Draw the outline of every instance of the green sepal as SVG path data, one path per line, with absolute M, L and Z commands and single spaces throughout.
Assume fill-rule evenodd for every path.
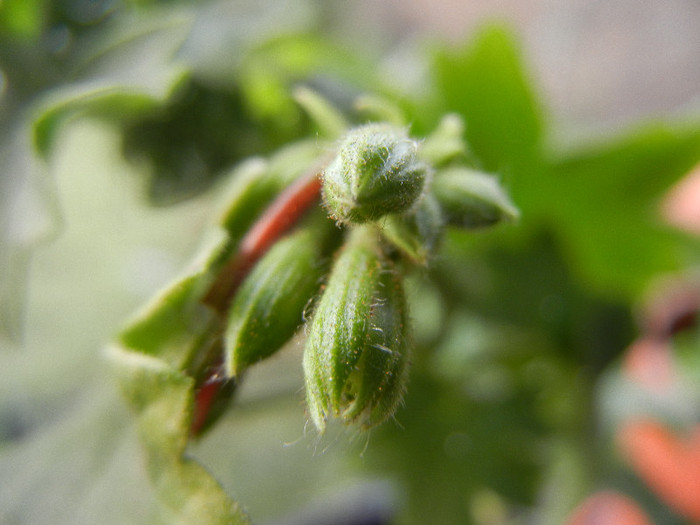
M 401 280 L 395 271 L 384 271 L 380 273 L 378 285 L 375 291 L 369 319 L 365 322 L 369 325 L 362 355 L 348 381 L 344 402 L 348 403 L 342 413 L 343 419 L 347 421 L 358 421 L 364 430 L 381 423 L 394 414 L 400 403 L 406 386 L 409 360 L 410 342 L 406 304 Z
M 353 231 L 350 238 L 338 256 L 311 323 L 303 360 L 309 414 L 316 427 L 323 433 L 328 417 L 338 417 L 347 422 L 358 422 L 364 429 L 373 426 L 392 416 L 400 401 L 405 381 L 408 345 L 406 334 L 408 329 L 403 295 L 392 265 L 381 253 L 375 229 L 365 227 Z
M 272 199 L 281 189 L 282 182 L 275 177 L 269 175 L 268 171 L 269 162 L 261 158 L 254 158 L 246 161 L 236 168 L 230 176 L 233 181 L 231 188 L 225 191 L 225 206 L 219 219 L 219 224 L 230 236 L 240 236 L 250 225 L 255 219 L 262 207 Z
M 420 156 L 436 168 L 444 166 L 457 159 L 465 159 L 468 154 L 468 148 L 463 138 L 465 129 L 464 123 L 461 117 L 456 114 L 447 114 L 441 120 L 437 127 L 423 142 L 420 149 Z
M 355 109 L 360 113 L 367 116 L 370 120 L 387 122 L 396 126 L 403 127 L 407 126 L 406 118 L 402 110 L 394 101 L 382 96 L 374 94 L 365 94 L 356 99 L 354 105 Z
M 427 165 L 418 158 L 418 143 L 408 137 L 404 130 L 387 124 L 369 124 L 352 129 L 342 140 L 337 155 L 323 172 L 323 194 L 325 203 L 332 217 L 339 222 L 360 224 L 375 220 L 392 213 L 403 213 L 412 208 L 422 195 L 429 171 Z
M 226 374 L 230 377 L 237 376 L 250 365 L 275 353 L 295 332 L 302 323 L 304 308 L 319 287 L 324 270 L 322 249 L 323 240 L 316 230 L 305 228 L 277 242 L 255 267 L 242 284 L 231 305 L 225 338 Z
M 433 195 L 428 193 L 423 198 L 416 209 L 411 213 L 403 215 L 390 215 L 378 223 L 382 235 L 388 242 L 399 250 L 414 263 L 423 265 L 427 263 L 431 254 L 434 253 L 443 231 L 444 222 L 439 204 Z
M 316 92 L 306 87 L 300 86 L 294 90 L 293 96 L 297 103 L 302 107 L 318 128 L 321 135 L 330 139 L 336 139 L 346 131 L 349 125 L 342 113 L 331 105 L 332 104 Z
M 466 168 L 450 168 L 437 173 L 432 183 L 432 192 L 440 203 L 446 220 L 448 224 L 465 228 L 477 228 L 493 225 L 502 221 L 512 221 L 518 219 L 519 213 L 494 176 Z

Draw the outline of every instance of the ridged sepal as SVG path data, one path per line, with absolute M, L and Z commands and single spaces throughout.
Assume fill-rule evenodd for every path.
M 303 229 L 277 242 L 260 261 L 242 284 L 231 305 L 225 338 L 226 358 L 226 372 L 228 376 L 237 376 L 250 365 L 273 354 L 292 336 L 303 321 L 303 311 L 310 298 L 317 292 L 323 273 L 321 242 L 313 229 Z
M 303 360 L 309 413 L 318 430 L 323 431 L 328 417 L 337 417 L 346 422 L 357 422 L 365 429 L 378 424 L 394 414 L 403 394 L 408 362 L 409 330 L 402 285 L 393 266 L 380 252 L 375 230 L 363 229 L 354 231 L 336 261 L 311 323 Z

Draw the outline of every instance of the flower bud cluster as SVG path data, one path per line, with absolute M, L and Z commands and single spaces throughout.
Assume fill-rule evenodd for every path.
M 455 115 L 447 116 L 423 142 L 409 137 L 399 110 L 378 99 L 366 100 L 365 109 L 393 123 L 369 124 L 353 128 L 340 137 L 331 160 L 314 139 L 293 144 L 277 152 L 269 161 L 253 158 L 238 168 L 215 239 L 190 271 L 161 294 L 123 330 L 113 354 L 119 366 L 121 388 L 138 416 L 140 433 L 146 445 L 151 476 L 174 505 L 170 488 L 196 486 L 212 496 L 213 508 L 229 501 L 205 471 L 185 457 L 187 440 L 209 429 L 227 409 L 247 368 L 282 349 L 305 322 L 307 334 L 303 362 L 309 418 L 322 433 L 332 418 L 367 429 L 392 418 L 401 402 L 407 380 L 412 334 L 403 287 L 404 270 L 412 264 L 426 265 L 439 247 L 442 232 L 448 227 L 476 228 L 515 218 L 518 213 L 493 177 L 470 169 L 461 120 Z M 304 90 L 296 93 L 297 100 L 317 122 L 321 135 L 336 140 L 348 126 L 344 116 L 316 95 Z M 324 206 L 318 205 L 322 193 Z
M 323 203 L 331 221 L 324 217 L 325 227 L 316 220 L 277 242 L 249 273 L 230 304 L 225 340 L 226 351 L 225 368 L 228 376 L 238 376 L 250 365 L 273 354 L 293 336 L 313 303 L 303 360 L 308 414 L 321 433 L 332 417 L 367 429 L 391 418 L 401 401 L 407 378 L 411 332 L 402 286 L 402 270 L 406 263 L 428 264 L 446 227 L 478 228 L 518 217 L 516 211 L 494 177 L 463 166 L 467 153 L 461 138 L 461 121 L 452 114 L 424 144 L 410 138 L 404 128 L 384 123 L 363 125 L 349 130 L 339 141 L 336 153 L 321 172 Z M 336 244 L 327 242 L 329 224 Z M 332 255 L 339 242 L 343 245 Z

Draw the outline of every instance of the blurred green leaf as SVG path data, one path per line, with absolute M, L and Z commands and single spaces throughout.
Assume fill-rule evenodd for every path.
M 194 523 L 200 521 L 215 524 L 230 524 L 249 523 L 241 507 L 229 497 L 221 486 L 202 465 L 184 455 L 191 422 L 191 408 L 194 403 L 194 381 L 184 373 L 160 359 L 126 350 L 114 348 L 111 353 L 124 394 L 136 413 L 139 434 L 147 453 L 147 468 L 159 498 L 171 519 L 184 523 Z
M 543 226 L 556 234 L 564 247 L 572 268 L 599 293 L 613 297 L 633 297 L 639 294 L 650 278 L 657 274 L 679 269 L 686 262 L 687 240 L 661 223 L 657 207 L 665 191 L 700 159 L 700 124 L 648 126 L 625 137 L 609 140 L 580 152 L 545 154 L 542 143 L 543 127 L 541 114 L 520 61 L 517 48 L 509 34 L 501 28 L 490 28 L 482 31 L 473 44 L 460 53 L 444 51 L 435 58 L 438 88 L 447 107 L 460 113 L 465 121 L 467 138 L 478 164 L 502 177 L 514 201 L 522 212 L 524 227 Z
M 28 130 L 22 127 L 14 131 L 14 137 L 0 144 L 0 165 L 5 172 L 0 178 L 0 335 L 14 341 L 21 341 L 26 293 L 26 280 L 32 250 L 56 235 L 60 229 L 61 215 L 54 182 L 45 163 L 37 158 L 30 142 Z
M 443 50 L 435 58 L 435 76 L 438 96 L 446 110 L 459 113 L 465 121 L 467 141 L 480 163 L 480 167 L 487 171 L 509 175 L 513 171 L 519 170 L 528 172 L 536 170 L 542 131 L 542 119 L 537 102 L 531 90 L 529 80 L 521 62 L 520 53 L 511 33 L 498 25 L 481 29 L 472 42 L 460 51 Z
M 590 285 L 603 294 L 621 297 L 637 297 L 655 275 L 679 270 L 690 261 L 688 254 L 689 238 L 662 223 L 659 208 L 665 192 L 700 160 L 700 123 L 694 126 L 656 126 L 639 131 L 593 150 L 571 155 L 554 164 L 552 168 L 547 203 L 553 229 L 558 229 L 566 249 L 570 264 Z
M 44 10 L 45 0 L 4 0 L 0 4 L 0 28 L 16 38 L 26 40 L 34 40 L 39 37 L 43 28 L 44 20 Z
M 83 62 L 80 80 L 61 88 L 50 91 L 35 104 L 32 112 L 34 144 L 41 156 L 48 156 L 55 132 L 63 120 L 77 114 L 85 114 L 119 123 L 128 122 L 167 99 L 187 74 L 183 65 L 174 61 L 174 53 L 187 34 L 189 18 L 175 11 L 170 16 L 157 18 L 145 17 L 132 25 L 125 19 L 111 33 Z
M 52 180 L 60 197 L 64 226 L 59 237 L 32 254 L 31 284 L 28 296 L 26 332 L 23 347 L 12 347 L 0 338 L 0 367 L 7 375 L 0 386 L 0 423 L 2 430 L 0 448 L 0 470 L 5 481 L 0 486 L 0 523 L 161 523 L 155 497 L 143 470 L 141 449 L 100 351 L 104 342 L 110 340 L 126 315 L 157 287 L 162 286 L 194 246 L 204 217 L 203 202 L 159 214 L 145 207 L 124 175 L 135 175 L 121 160 L 115 147 L 113 130 L 94 122 L 77 121 L 67 127 L 53 156 Z M 5 432 L 15 424 L 14 434 Z

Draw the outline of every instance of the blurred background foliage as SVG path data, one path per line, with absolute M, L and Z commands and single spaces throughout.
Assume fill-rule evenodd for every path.
M 255 523 L 560 523 L 591 493 L 608 489 L 630 496 L 657 523 L 680 524 L 699 517 L 675 505 L 628 462 L 615 433 L 633 417 L 652 416 L 681 435 L 700 423 L 698 329 L 662 331 L 664 364 L 677 372 L 659 388 L 639 379 L 639 367 L 660 374 L 638 351 L 633 367 L 628 347 L 650 333 L 650 316 L 665 304 L 666 326 L 698 309 L 693 295 L 683 303 L 646 298 L 651 287 L 664 299 L 669 275 L 684 291 L 697 289 L 698 225 L 672 225 L 664 216 L 671 189 L 700 162 L 700 119 L 691 106 L 669 118 L 582 140 L 561 140 L 512 33 L 500 25 L 484 25 L 461 44 L 397 37 L 395 20 L 390 36 L 382 35 L 382 20 L 361 16 L 367 5 L 335 2 L 4 0 L 0 4 L 0 322 L 2 329 L 0 360 L 0 520 L 4 523 L 157 523 L 162 519 L 145 475 L 136 434 L 101 353 L 128 315 L 183 268 L 195 251 L 232 167 L 247 156 L 268 154 L 288 142 L 318 132 L 291 96 L 297 86 L 309 86 L 350 114 L 356 96 L 373 92 L 398 101 L 418 137 L 433 129 L 444 113 L 458 112 L 464 119 L 472 164 L 498 175 L 522 213 L 520 223 L 478 233 L 450 231 L 433 263 L 410 277 L 409 289 L 417 343 L 405 405 L 395 419 L 366 436 L 343 433 L 319 443 L 305 428 L 299 341 L 250 373 L 232 410 L 191 451 L 250 512 Z

